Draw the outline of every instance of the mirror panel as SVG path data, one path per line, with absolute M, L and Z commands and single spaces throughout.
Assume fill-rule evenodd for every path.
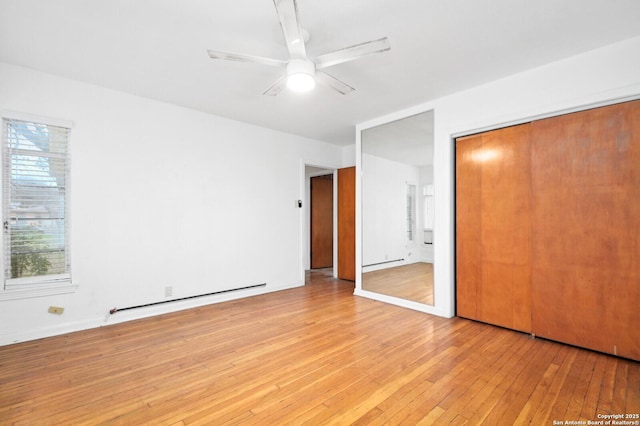
M 434 203 L 433 167 L 433 110 L 363 130 L 361 134 L 362 208 L 362 289 L 427 305 L 434 306 L 433 261 Z

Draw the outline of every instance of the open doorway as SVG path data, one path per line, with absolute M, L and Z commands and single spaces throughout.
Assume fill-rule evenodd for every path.
M 335 170 L 330 168 L 326 168 L 309 165 L 305 165 L 305 196 L 306 200 L 304 236 L 306 241 L 304 255 L 305 282 L 307 279 L 310 271 L 322 272 L 323 275 L 335 276 L 334 269 L 336 265 L 336 222 L 335 211 L 336 207 Z
M 318 167 L 304 164 L 305 182 L 304 188 L 305 199 L 304 218 L 302 222 L 302 237 L 304 241 L 302 247 L 304 283 L 307 282 L 309 271 L 322 271 L 323 276 L 351 281 L 355 281 L 355 167 L 351 167 L 336 169 Z M 324 260 L 313 264 L 312 270 L 312 249 L 315 257 L 316 247 L 312 248 L 312 234 L 319 226 L 324 227 L 324 236 L 331 229 L 331 240 L 326 236 L 324 240 Z M 315 201 L 316 206 L 325 211 L 320 214 L 328 221 L 323 225 L 312 225 L 312 201 L 311 186 L 312 178 L 320 177 L 314 183 L 314 190 L 318 186 L 324 194 Z M 329 252 L 328 247 L 331 247 L 331 264 L 325 259 Z M 331 188 L 331 197 L 328 193 Z M 326 219 L 331 218 L 331 223 Z

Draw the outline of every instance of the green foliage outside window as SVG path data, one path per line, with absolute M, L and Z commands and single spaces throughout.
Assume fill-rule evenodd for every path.
M 12 250 L 11 257 L 11 278 L 45 275 L 49 270 L 51 263 L 47 255 L 47 251 L 50 247 L 46 242 L 47 237 L 43 231 L 30 227 L 27 232 L 11 233 L 11 243 L 12 247 L 19 247 L 29 251 L 24 251 Z

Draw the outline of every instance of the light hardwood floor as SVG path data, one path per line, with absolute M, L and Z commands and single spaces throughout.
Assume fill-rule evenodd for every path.
M 374 292 L 430 305 L 434 305 L 433 264 L 420 262 L 363 273 L 363 289 Z
M 529 337 L 520 333 L 459 318 L 445 319 L 354 296 L 352 284 L 314 272 L 304 287 L 41 340 L 0 347 L 0 423 L 33 425 L 120 424 L 124 425 L 249 424 L 269 425 L 286 424 L 404 424 L 506 425 L 519 424 L 551 425 L 553 420 L 597 420 L 597 414 L 640 413 L 640 363 Z

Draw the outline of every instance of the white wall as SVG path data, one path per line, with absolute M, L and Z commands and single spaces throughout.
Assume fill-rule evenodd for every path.
M 362 219 L 363 231 L 362 235 L 363 243 L 363 265 L 371 265 L 403 259 L 403 263 L 410 263 L 417 260 L 418 241 L 410 243 L 407 239 L 407 231 L 406 210 L 407 184 L 416 185 L 416 194 L 419 195 L 419 168 L 369 154 L 362 153 L 362 201 L 364 213 Z M 365 272 L 385 267 L 398 266 L 398 263 L 386 264 L 365 268 Z M 417 227 L 417 236 L 421 236 L 420 212 L 416 215 L 419 220 Z
M 407 302 L 404 306 L 448 317 L 455 315 L 454 266 L 454 161 L 453 138 L 457 136 L 575 110 L 640 97 L 640 37 L 631 39 L 531 70 L 481 86 L 362 123 L 357 126 L 357 134 L 367 128 L 433 109 L 435 113 L 434 180 L 436 209 L 434 241 L 435 250 L 434 257 L 435 307 L 430 307 Z M 360 195 L 357 191 L 356 242 L 356 269 L 360 268 L 362 248 L 360 242 L 361 228 L 360 213 L 362 209 Z M 356 294 L 376 298 L 381 296 L 362 291 L 360 277 L 356 279 Z M 358 135 L 356 141 L 356 166 L 361 167 L 359 152 L 361 141 Z M 361 183 L 357 174 L 357 186 Z
M 0 111 L 13 111 L 72 121 L 71 154 L 71 244 L 73 281 L 80 286 L 74 294 L 16 300 L 0 300 L 0 344 L 42 337 L 208 303 L 301 285 L 304 281 L 302 234 L 304 228 L 302 210 L 295 207 L 295 200 L 304 199 L 304 162 L 341 168 L 344 153 L 341 147 L 209 115 L 195 111 L 0 63 Z M 267 287 L 108 315 L 109 308 L 118 308 L 164 300 L 164 286 L 172 286 L 174 299 L 267 282 Z M 46 313 L 50 305 L 65 307 L 64 315 L 59 316 Z
M 350 167 L 355 166 L 355 160 L 356 162 L 355 153 L 355 144 L 354 144 L 343 147 L 343 167 Z

